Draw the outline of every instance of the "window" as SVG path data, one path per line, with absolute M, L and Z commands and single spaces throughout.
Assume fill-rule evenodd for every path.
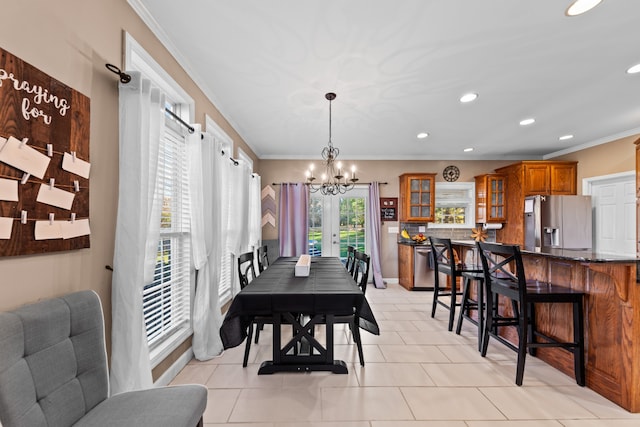
M 156 365 L 162 360 L 191 334 L 191 312 L 194 284 L 191 266 L 190 211 L 186 145 L 184 139 L 186 130 L 175 118 L 167 114 L 159 148 L 158 172 L 156 191 L 162 201 L 160 225 L 160 235 L 153 281 L 143 286 L 143 313 L 152 366 Z M 153 59 L 129 34 L 125 34 L 126 54 L 125 62 L 126 70 L 138 70 L 166 95 L 165 107 L 186 122 L 191 122 L 194 110 L 194 101 Z
M 429 224 L 429 228 L 471 228 L 475 226 L 475 202 L 474 198 L 475 190 L 475 183 L 471 182 L 452 183 L 440 182 L 436 182 L 436 193 L 435 222 Z
M 162 204 L 160 227 L 160 237 L 153 282 L 145 286 L 143 292 L 143 308 L 148 342 L 151 350 L 175 333 L 190 328 L 190 259 L 191 255 L 190 244 L 190 212 L 188 178 L 186 166 L 186 148 L 182 129 L 176 124 L 167 120 L 164 134 L 160 143 L 157 188 Z

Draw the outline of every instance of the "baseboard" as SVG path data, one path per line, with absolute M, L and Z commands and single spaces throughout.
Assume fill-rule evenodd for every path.
M 399 278 L 383 278 L 383 281 L 388 284 L 399 284 Z
M 187 364 L 194 358 L 194 354 L 191 346 L 157 379 L 157 380 L 154 384 L 155 387 L 159 387 L 169 385 L 170 383 Z

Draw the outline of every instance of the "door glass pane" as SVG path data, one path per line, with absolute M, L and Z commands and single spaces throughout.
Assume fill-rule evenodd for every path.
M 422 207 L 421 212 L 421 216 L 424 217 L 429 217 L 431 216 L 430 211 L 430 207 Z
M 323 206 L 323 198 L 311 197 L 309 205 L 309 238 L 308 236 L 309 244 L 309 254 L 312 256 L 320 256 L 322 248 Z
M 430 193 L 426 192 L 427 193 L 422 193 L 421 198 L 421 204 L 424 205 L 430 205 Z
M 347 253 L 347 246 L 353 246 L 358 252 L 365 252 L 365 199 L 362 197 L 341 197 L 339 206 L 340 218 L 339 225 L 340 223 L 340 258 L 346 261 Z
M 422 180 L 421 181 L 421 190 L 424 191 L 429 191 L 430 187 L 430 179 L 424 179 Z
M 410 187 L 411 191 L 419 191 L 420 189 L 420 180 L 416 179 L 411 179 L 410 183 Z
M 420 193 L 414 192 L 412 192 L 411 195 L 410 199 L 410 203 L 413 205 L 421 203 L 420 202 Z

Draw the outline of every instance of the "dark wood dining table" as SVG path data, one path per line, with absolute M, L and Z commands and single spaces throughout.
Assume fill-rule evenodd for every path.
M 273 318 L 273 360 L 262 362 L 257 374 L 270 374 L 281 371 L 330 371 L 334 373 L 348 373 L 344 360 L 334 360 L 333 317 L 355 313 L 359 327 L 375 335 L 379 335 L 379 328 L 365 296 L 337 257 L 312 257 L 309 275 L 305 277 L 296 277 L 294 271 L 298 257 L 280 257 L 235 296 L 220 329 L 221 338 L 225 349 L 237 346 L 246 339 L 252 319 L 257 316 L 269 316 Z M 316 338 L 314 328 L 321 323 L 326 325 L 326 341 L 323 346 Z M 282 346 L 281 325 L 292 325 L 292 337 Z

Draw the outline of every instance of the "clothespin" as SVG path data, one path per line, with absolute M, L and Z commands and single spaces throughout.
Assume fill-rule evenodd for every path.
M 27 212 L 26 210 L 22 210 L 21 213 L 21 224 L 26 224 L 27 222 Z
M 21 180 L 21 184 L 26 184 L 30 176 L 30 174 L 25 172 L 22 177 Z
M 76 180 L 75 179 L 73 183 L 75 192 L 79 192 L 80 190 L 79 182 L 80 181 Z
M 50 190 L 53 190 L 54 188 L 55 182 L 55 178 L 50 178 L 49 183 Z
M 49 225 L 53 225 L 54 219 L 55 214 L 53 213 L 49 213 Z
M 28 142 L 28 138 L 24 137 L 26 138 L 23 138 L 20 144 L 19 148 L 23 148 L 26 144 Z
M 71 213 L 71 223 L 73 224 L 75 221 L 76 217 L 76 213 Z
M 50 157 L 54 156 L 53 155 L 53 144 L 49 143 L 47 145 L 47 155 Z

